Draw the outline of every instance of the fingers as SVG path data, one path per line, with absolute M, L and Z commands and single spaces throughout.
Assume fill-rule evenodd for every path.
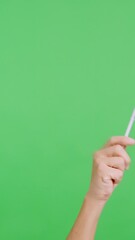
M 112 181 L 113 179 L 114 185 L 114 186 L 118 186 L 117 185 L 122 179 L 124 172 L 123 171 L 118 169 L 112 168 L 106 166 L 106 172 L 105 170 L 106 174 L 103 175 L 103 180 L 102 178 L 103 182 L 105 182 L 106 183 L 110 181 L 111 180 Z
M 95 184 L 90 186 L 97 186 L 97 195 L 99 195 L 99 198 L 108 199 L 114 189 L 119 183 L 122 179 L 124 172 L 124 170 L 128 168 L 130 163 L 130 158 L 125 148 L 127 146 L 135 144 L 135 140 L 131 138 L 124 136 L 115 136 L 117 137 L 112 137 L 104 146 L 93 154 L 93 161 L 94 159 L 93 166 L 93 170 L 92 174 L 93 184 Z M 95 189 L 94 192 L 95 194 Z
M 106 148 L 104 148 L 97 152 L 97 158 L 98 156 L 98 155 L 104 157 L 104 156 L 111 157 L 122 157 L 120 158 L 124 159 L 125 164 L 126 168 L 129 166 L 130 162 L 130 158 L 128 154 L 121 145 L 116 145 Z
M 109 167 L 118 169 L 122 171 L 124 171 L 127 167 L 123 158 L 119 157 L 109 157 L 111 158 L 106 158 L 104 159 L 104 163 Z
M 102 147 L 107 147 L 119 144 L 120 145 L 124 146 L 125 147 L 129 145 L 131 145 L 135 144 L 135 139 L 127 137 L 128 136 L 114 136 L 112 137 L 108 140 L 108 142 Z

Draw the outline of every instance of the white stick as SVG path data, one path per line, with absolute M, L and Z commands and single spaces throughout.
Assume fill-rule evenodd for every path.
M 133 124 L 135 120 L 135 109 L 134 109 L 131 117 L 126 131 L 125 134 L 125 136 L 129 136 L 129 134 L 131 130 Z

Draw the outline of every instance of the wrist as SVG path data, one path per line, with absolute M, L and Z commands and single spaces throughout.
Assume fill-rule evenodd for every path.
M 84 204 L 88 212 L 89 210 L 93 215 L 95 218 L 99 218 L 100 215 L 104 207 L 106 202 L 104 201 L 99 200 L 95 198 L 94 197 L 93 195 L 88 192 L 87 192 L 84 199 Z

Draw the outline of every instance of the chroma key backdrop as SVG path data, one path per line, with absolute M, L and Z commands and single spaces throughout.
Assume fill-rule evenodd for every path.
M 66 238 L 77 216 L 90 182 L 93 152 L 101 148 L 106 141 L 112 136 L 119 135 L 124 135 L 133 109 L 135 105 L 135 1 L 114 0 L 110 1 L 70 0 L 66 1 L 56 0 L 0 0 L 0 7 L 0 240 L 62 240 Z M 131 158 L 131 165 L 129 170 L 124 174 L 124 178 L 107 203 L 101 216 L 97 229 L 96 240 L 112 240 L 117 239 L 122 240 L 135 239 L 135 146 L 126 148 Z M 130 136 L 135 138 L 135 127 L 133 127 Z

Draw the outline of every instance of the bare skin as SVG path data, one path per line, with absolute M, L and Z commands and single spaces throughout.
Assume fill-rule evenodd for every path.
M 135 144 L 135 140 L 131 138 L 123 136 L 115 136 L 110 138 L 104 146 L 93 154 L 93 161 L 92 174 L 90 184 L 88 191 L 85 196 L 82 206 L 75 222 L 69 234 L 66 239 L 69 240 L 94 240 L 95 233 L 99 218 L 104 207 L 107 201 L 112 194 L 116 186 L 119 184 L 123 177 L 124 171 L 128 169 L 130 164 L 130 158 L 126 151 L 126 146 L 131 146 Z

